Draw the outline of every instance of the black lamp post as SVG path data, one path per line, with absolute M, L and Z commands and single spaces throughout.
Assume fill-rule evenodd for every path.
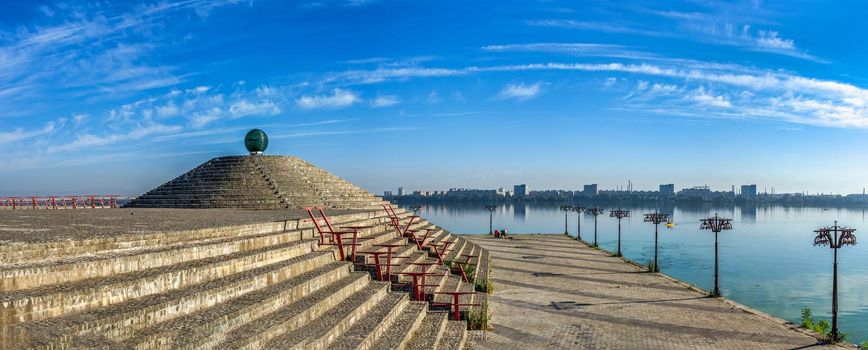
M 829 335 L 830 341 L 837 342 L 841 340 L 841 336 L 838 330 L 837 323 L 838 300 L 837 295 L 837 268 L 838 264 L 837 255 L 837 250 L 844 245 L 856 245 L 856 237 L 853 235 L 854 229 L 838 226 L 836 220 L 834 225 L 830 227 L 825 227 L 814 231 L 817 235 L 814 240 L 814 245 L 827 245 L 832 249 L 834 258 L 833 263 L 833 274 L 832 327 Z
M 713 297 L 720 297 L 721 293 L 720 292 L 718 280 L 719 271 L 718 266 L 718 234 L 724 230 L 732 230 L 731 219 L 723 218 L 719 217 L 716 212 L 714 217 L 703 219 L 701 219 L 701 223 L 700 230 L 709 230 L 715 233 L 715 253 L 714 276 L 714 288 L 710 295 Z
M 489 211 L 490 215 L 489 220 L 490 227 L 489 231 L 489 235 L 493 235 L 493 213 L 497 208 L 497 206 L 493 205 L 487 205 L 486 204 L 485 209 Z
M 568 217 L 568 213 L 573 210 L 573 207 L 568 205 L 562 205 L 564 206 L 560 206 L 560 210 L 564 211 L 565 213 L 565 229 L 564 234 L 566 235 L 570 234 L 568 232 L 568 222 L 567 224 Z
M 582 214 L 585 210 L 586 208 L 582 206 L 578 205 L 573 207 L 573 212 L 574 210 L 577 214 L 577 239 L 581 241 L 581 224 Z
M 654 265 L 653 272 L 659 272 L 658 253 L 658 229 L 660 223 L 668 221 L 668 214 L 659 213 L 656 209 L 654 213 L 644 214 L 644 222 L 649 222 L 655 224 L 655 230 L 654 253 Z
M 592 208 L 586 209 L 588 213 L 594 216 L 594 239 L 593 244 L 595 247 L 598 246 L 597 239 L 598 233 L 597 216 L 603 214 L 605 210 L 603 208 L 594 207 Z
M 621 249 L 621 220 L 626 217 L 630 217 L 630 211 L 628 210 L 616 209 L 618 210 L 610 210 L 610 217 L 615 217 L 618 221 L 618 236 L 617 249 L 616 256 L 622 256 Z

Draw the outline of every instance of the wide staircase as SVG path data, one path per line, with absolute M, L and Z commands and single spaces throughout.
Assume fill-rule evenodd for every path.
M 257 156 L 231 156 L 214 158 L 186 173 L 132 200 L 126 207 L 139 208 L 228 208 L 251 209 L 280 209 L 284 208 L 301 209 L 307 206 L 322 206 L 332 208 L 355 209 L 371 209 L 378 208 L 385 203 L 382 199 L 337 177 L 332 174 L 296 157 L 255 155 Z
M 488 252 L 418 217 L 404 232 L 425 233 L 427 239 L 418 246 L 416 240 L 401 235 L 383 209 L 331 217 L 335 227 L 356 227 L 359 241 L 354 257 L 351 245 L 340 249 L 317 231 L 312 220 L 283 221 L 189 231 L 148 233 L 87 240 L 12 246 L 0 245 L 0 296 L 1 308 L 0 349 L 59 349 L 82 348 L 129 349 L 463 349 L 468 327 L 467 316 L 478 306 L 461 306 L 456 320 L 450 292 L 473 292 L 474 280 L 465 282 L 456 266 L 473 266 L 468 271 L 478 284 L 487 280 Z M 414 292 L 412 275 L 423 270 L 431 273 L 426 283 Z M 460 304 L 482 304 L 485 293 L 461 295 Z M 374 262 L 374 255 L 392 249 L 391 264 Z M 400 209 L 397 213 L 400 223 L 410 223 L 410 214 Z M 444 242 L 452 242 L 444 252 Z

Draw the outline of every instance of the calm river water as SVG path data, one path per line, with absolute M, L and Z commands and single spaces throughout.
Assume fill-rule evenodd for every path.
M 802 306 L 811 307 L 815 316 L 831 320 L 832 250 L 827 247 L 813 246 L 814 230 L 838 220 L 839 224 L 857 229 L 855 236 L 868 241 L 868 223 L 864 209 L 764 207 L 732 207 L 682 206 L 660 208 L 634 205 L 621 208 L 631 211 L 632 217 L 622 220 L 622 253 L 629 259 L 643 263 L 653 258 L 653 224 L 643 223 L 643 214 L 658 209 L 671 215 L 676 226 L 670 229 L 660 228 L 659 258 L 661 270 L 667 274 L 706 289 L 713 287 L 713 233 L 699 230 L 699 219 L 716 213 L 733 219 L 733 230 L 720 233 L 720 284 L 722 293 L 728 298 L 773 315 L 798 323 Z M 839 249 L 839 329 L 849 333 L 853 342 L 868 340 L 868 245 L 857 244 Z M 498 207 L 493 219 L 495 228 L 505 228 L 511 233 L 562 233 L 564 229 L 564 213 L 555 205 L 506 205 Z M 480 205 L 449 205 L 423 205 L 421 216 L 456 233 L 488 233 L 489 213 Z M 617 219 L 608 217 L 608 211 L 598 217 L 598 243 L 607 250 L 614 251 L 617 243 Z M 582 214 L 582 238 L 587 241 L 593 241 L 593 215 Z M 575 236 L 577 227 L 577 214 L 573 212 L 568 215 L 569 233 Z

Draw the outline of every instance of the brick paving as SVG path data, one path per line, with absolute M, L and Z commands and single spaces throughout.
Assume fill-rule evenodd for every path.
M 784 321 L 724 299 L 706 298 L 703 292 L 660 274 L 645 273 L 642 268 L 562 235 L 517 235 L 511 240 L 494 239 L 486 236 L 464 236 L 490 251 L 492 260 L 491 273 L 495 293 L 489 297 L 493 328 L 489 333 L 473 335 L 469 344 L 470 348 L 481 349 L 787 349 L 812 348 L 846 348 L 841 346 L 822 345 L 808 333 Z

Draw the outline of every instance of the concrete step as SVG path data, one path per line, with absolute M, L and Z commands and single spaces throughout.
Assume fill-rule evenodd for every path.
M 448 317 L 448 312 L 428 311 L 423 319 L 419 328 L 415 331 L 407 348 L 411 350 L 422 350 L 437 349 L 441 341 L 447 325 Z
M 254 235 L 272 232 L 292 231 L 299 229 L 310 229 L 313 223 L 293 220 L 242 225 L 217 227 L 189 230 L 134 234 L 129 234 L 71 241 L 53 241 L 20 245 L 0 245 L 0 270 L 34 263 L 50 261 L 58 261 L 78 256 L 97 256 L 105 254 L 125 252 L 180 244 Z M 338 218 L 352 218 L 359 220 L 366 218 L 367 214 L 361 215 L 343 215 Z
M 119 303 L 132 299 L 143 297 L 227 277 L 233 274 L 265 266 L 312 252 L 313 240 L 302 242 L 293 242 L 225 255 L 123 274 L 119 274 L 33 289 L 0 294 L 0 314 L 7 325 L 43 319 Z M 323 262 L 330 257 L 326 254 L 321 254 Z
M 135 332 L 153 325 L 200 311 L 238 297 L 282 282 L 326 264 L 329 260 L 326 252 L 315 252 L 263 267 L 235 274 L 229 277 L 144 298 L 136 299 L 86 312 L 21 324 L 13 328 L 12 341 L 23 344 L 32 344 L 38 346 L 61 346 L 68 343 L 74 335 L 99 334 L 111 339 L 121 339 L 132 336 Z
M 386 297 L 371 310 L 344 332 L 337 337 L 328 347 L 330 349 L 356 349 L 360 350 L 365 349 L 370 349 L 373 344 L 385 333 L 397 325 L 395 321 L 403 312 L 408 309 L 409 299 L 406 294 L 389 292 Z M 412 309 L 419 309 L 415 312 L 422 312 L 420 308 L 409 308 Z
M 51 242 L 11 246 L 0 246 L 0 266 L 22 266 L 27 263 L 42 261 L 45 257 L 62 258 L 69 256 L 83 255 L 94 256 L 112 252 L 132 251 L 137 249 L 156 248 L 164 249 L 171 245 L 194 243 L 204 243 L 211 240 L 247 236 L 270 233 L 279 233 L 296 234 L 301 230 L 307 231 L 303 237 L 312 237 L 311 232 L 314 224 L 308 219 L 293 219 L 291 220 L 243 225 L 218 227 L 184 231 L 121 235 L 90 240 L 65 242 Z M 331 220 L 336 227 L 350 225 L 379 225 L 388 219 L 381 213 L 370 213 L 345 214 L 331 217 Z
M 377 340 L 371 347 L 363 347 L 360 349 L 407 349 L 414 333 L 419 329 L 427 312 L 427 302 L 411 302 L 394 320 L 391 326 Z
M 322 311 L 322 302 L 341 297 L 340 293 L 347 293 L 357 290 L 367 283 L 363 275 L 351 273 L 346 264 L 334 262 L 302 274 L 284 282 L 262 289 L 202 311 L 156 325 L 138 332 L 136 336 L 125 341 L 125 347 L 140 349 L 195 349 L 218 348 L 219 344 L 248 330 L 253 329 L 258 321 L 289 307 L 301 310 L 296 317 L 316 318 L 309 313 Z M 246 330 L 234 332 L 242 328 Z
M 237 333 L 246 335 L 234 341 L 220 346 L 220 348 L 235 349 L 255 349 L 266 348 L 273 349 L 277 348 L 288 349 L 323 349 L 383 300 L 388 294 L 388 284 L 376 282 L 371 282 L 345 298 L 331 298 L 322 301 L 322 307 L 317 308 L 317 313 L 308 317 L 298 316 L 299 312 L 298 308 L 289 307 L 277 314 L 256 322 L 256 327 L 247 332 L 240 329 Z M 363 275 L 365 281 L 369 281 L 367 275 Z
M 65 283 L 138 271 L 177 264 L 189 261 L 230 254 L 298 241 L 300 235 L 280 232 L 209 241 L 138 250 L 107 255 L 76 257 L 58 261 L 51 261 L 3 267 L 0 271 L 0 291 L 8 292 L 12 291 L 37 288 L 42 286 Z
M 451 320 L 448 321 L 441 340 L 436 349 L 439 350 L 456 350 L 463 349 L 466 342 L 467 334 L 467 329 L 466 331 L 467 323 L 464 321 L 455 321 Z

